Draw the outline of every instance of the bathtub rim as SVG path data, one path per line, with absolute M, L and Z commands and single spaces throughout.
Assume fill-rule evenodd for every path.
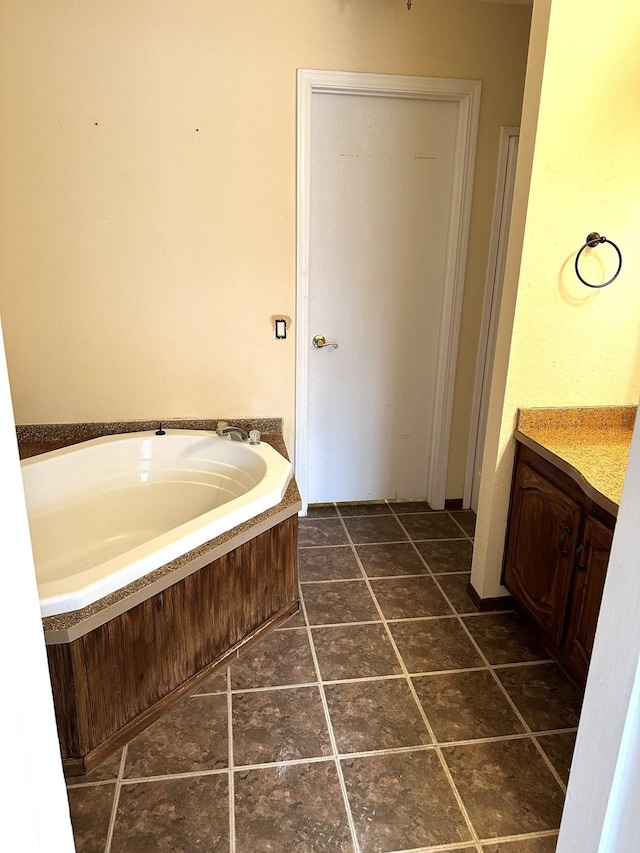
M 280 503 L 293 473 L 290 460 L 265 440 L 256 446 L 219 437 L 214 431 L 168 428 L 162 438 L 153 431 L 138 431 L 103 436 L 35 455 L 21 461 L 25 493 L 34 545 L 34 554 L 42 617 L 49 617 L 82 610 L 223 535 Z M 152 482 L 167 483 L 183 480 L 187 483 L 205 483 L 209 472 L 216 490 L 230 481 L 228 499 L 215 503 L 204 511 L 173 519 L 150 535 L 105 558 L 94 559 L 61 578 L 58 563 L 65 558 L 64 551 L 54 552 L 56 560 L 51 568 L 39 530 L 51 512 L 62 512 L 62 530 L 71 522 L 82 524 L 86 518 L 67 509 L 94 495 L 104 484 L 104 493 L 117 495 L 121 485 L 137 491 L 141 471 L 149 470 Z M 147 492 L 139 492 L 143 507 Z M 151 491 L 151 505 L 158 501 Z M 70 527 L 68 531 L 70 541 L 74 530 Z M 97 548 L 91 556 L 100 556 Z
M 196 572 L 299 512 L 303 506 L 295 482 L 291 479 L 284 500 L 275 507 L 204 544 L 138 580 L 80 610 L 44 617 L 42 619 L 46 645 L 53 645 L 70 643 Z M 293 503 L 289 504 L 286 496 L 291 491 L 297 495 Z
M 46 645 L 69 643 L 173 584 L 300 511 L 302 503 L 294 472 L 281 502 L 273 507 L 190 551 L 134 582 L 79 610 L 43 617 L 42 621 Z M 110 435 L 148 430 L 159 422 L 146 420 L 105 423 L 53 424 L 17 426 L 18 445 L 25 458 L 59 447 L 66 447 L 106 433 Z M 248 428 L 281 430 L 281 418 L 220 418 L 213 420 L 178 419 L 162 420 L 163 428 L 213 430 L 218 420 L 224 420 Z M 281 432 L 263 432 L 262 440 L 270 445 L 289 461 L 290 457 Z

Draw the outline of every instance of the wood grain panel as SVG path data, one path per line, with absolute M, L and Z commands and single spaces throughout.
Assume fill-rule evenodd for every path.
M 298 609 L 297 572 L 297 515 L 294 515 L 149 599 L 71 643 L 47 646 L 48 656 L 63 763 L 69 776 L 87 772 L 176 704 L 201 681 Z

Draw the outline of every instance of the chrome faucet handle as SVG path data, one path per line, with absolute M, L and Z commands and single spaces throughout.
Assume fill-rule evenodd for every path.
M 261 434 L 259 430 L 254 429 L 249 431 L 249 439 L 251 445 L 259 445 L 260 443 Z

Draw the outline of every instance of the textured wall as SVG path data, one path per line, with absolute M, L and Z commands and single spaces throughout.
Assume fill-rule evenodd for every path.
M 640 162 L 638 157 L 640 62 L 637 46 L 640 29 L 640 6 L 619 0 L 607 7 L 606 26 L 594 25 L 602 11 L 596 0 L 583 3 L 579 17 L 571 0 L 542 0 L 535 6 L 531 37 L 531 54 L 523 111 L 520 156 L 493 387 L 481 491 L 473 579 L 477 591 L 486 598 L 500 594 L 499 581 L 512 467 L 514 423 L 518 407 L 637 404 L 640 391 L 640 248 Z M 596 230 L 618 243 L 625 261 L 621 275 L 612 285 L 601 290 L 589 289 L 579 282 L 574 271 L 575 256 L 589 232 Z M 602 246 L 581 261 L 581 271 L 594 282 L 607 280 L 618 263 L 611 247 Z
M 297 67 L 482 79 L 483 89 L 475 189 L 454 411 L 448 496 L 462 496 L 469 420 L 494 190 L 500 126 L 519 124 L 531 9 L 469 0 L 416 0 L 408 13 L 404 0 L 265 0 L 230 3 L 219 0 L 116 0 L 39 2 L 28 0 L 0 8 L 0 183 L 0 301 L 16 418 L 21 423 L 209 416 L 216 412 L 283 417 L 289 443 L 294 429 L 294 333 L 284 342 L 274 341 L 271 315 L 295 315 L 295 147 L 296 71 Z

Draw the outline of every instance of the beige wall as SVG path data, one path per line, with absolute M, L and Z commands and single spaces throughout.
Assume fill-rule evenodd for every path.
M 640 390 L 640 113 L 638 98 L 640 87 L 640 5 L 626 0 L 613 0 L 604 11 L 597 0 L 585 0 L 577 17 L 573 0 L 536 0 L 531 37 L 531 52 L 523 112 L 520 157 L 497 354 L 480 500 L 472 582 L 483 598 L 505 593 L 499 583 L 513 455 L 513 428 L 518 407 L 637 404 Z M 614 239 L 623 253 L 624 267 L 617 281 L 602 290 L 592 290 L 579 283 L 574 270 L 575 255 L 593 230 Z M 594 282 L 606 280 L 614 272 L 617 260 L 609 247 L 601 247 L 592 254 L 603 262 L 600 268 L 585 255 L 580 270 Z
M 462 496 L 470 409 L 486 266 L 500 126 L 519 124 L 530 9 L 468 0 L 415 0 L 409 13 L 403 0 L 155 0 L 96 0 L 4 3 L 0 11 L 1 206 L 0 213 L 0 303 L 17 421 L 21 423 L 227 415 L 283 416 L 289 443 L 294 431 L 294 335 L 285 342 L 274 341 L 271 315 L 295 315 L 295 72 L 297 67 L 481 79 L 483 87 L 474 201 L 455 396 L 448 497 Z

